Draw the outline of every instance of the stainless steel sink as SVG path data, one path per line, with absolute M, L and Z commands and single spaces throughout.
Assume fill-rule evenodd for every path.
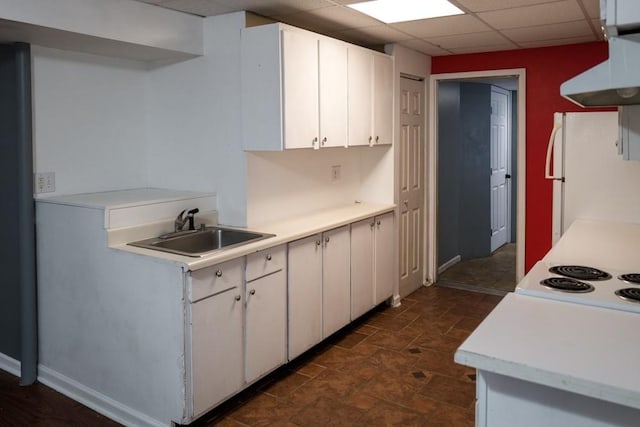
M 186 233 L 184 232 L 176 233 L 129 243 L 129 245 L 194 257 L 199 257 L 210 252 L 223 249 L 227 249 L 275 236 L 272 234 L 268 234 L 214 226 Z

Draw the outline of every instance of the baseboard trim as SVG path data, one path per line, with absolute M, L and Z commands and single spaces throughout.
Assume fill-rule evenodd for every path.
M 125 405 L 62 374 L 47 367 L 42 365 L 38 365 L 38 381 L 45 385 L 78 402 L 115 421 L 124 425 L 130 425 L 154 427 L 167 425 Z
M 399 294 L 396 294 L 392 296 L 390 300 L 390 306 L 394 308 L 397 308 L 401 306 L 401 298 Z
M 437 268 L 437 274 L 441 274 L 445 271 L 461 261 L 461 257 L 462 256 L 458 255 L 450 259 Z
M 21 362 L 13 358 L 2 353 L 0 353 L 0 369 L 1 369 L 15 376 L 20 377 L 21 375 Z

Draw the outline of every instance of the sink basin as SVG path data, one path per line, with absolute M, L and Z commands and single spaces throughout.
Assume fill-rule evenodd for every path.
M 205 254 L 214 251 L 234 247 L 275 236 L 270 234 L 220 227 L 207 227 L 203 230 L 198 230 L 186 233 L 171 234 L 130 243 L 128 245 L 194 257 L 199 257 Z

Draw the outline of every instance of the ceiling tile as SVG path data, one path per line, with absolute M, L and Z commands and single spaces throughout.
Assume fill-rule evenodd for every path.
M 506 44 L 495 45 L 489 46 L 478 46 L 461 48 L 453 49 L 449 49 L 455 54 L 477 53 L 486 52 L 499 51 L 517 49 L 513 44 L 508 43 Z
M 597 40 L 589 25 L 586 21 L 575 21 L 558 24 L 545 25 L 504 30 L 501 32 L 507 37 L 517 43 L 530 42 L 538 40 L 547 40 L 590 36 L 592 41 Z
M 410 40 L 403 41 L 399 43 L 399 44 L 405 47 L 433 56 L 437 56 L 450 55 L 451 53 L 445 50 L 431 44 L 420 39 L 412 39 Z
M 478 17 L 490 25 L 497 29 L 503 29 L 524 27 L 573 21 L 584 19 L 584 15 L 576 0 L 566 0 L 562 1 L 525 7 L 507 9 L 498 11 L 478 13 Z
M 590 18 L 595 18 L 599 20 L 600 18 L 600 9 L 599 0 L 580 0 L 584 6 L 587 13 Z
M 593 41 L 593 36 L 582 36 L 584 37 L 564 38 L 560 39 L 540 40 L 520 43 L 521 46 L 527 48 L 554 46 L 573 44 L 585 43 Z
M 363 14 L 341 6 L 334 6 L 314 10 L 300 14 L 286 15 L 275 17 L 287 22 L 291 19 L 306 23 L 306 27 L 313 27 L 316 23 L 330 31 L 372 26 L 381 24 L 380 22 L 370 17 Z
M 220 4 L 232 8 L 237 11 L 242 10 L 247 10 L 268 16 L 273 16 L 301 12 L 326 7 L 334 6 L 333 2 L 329 0 L 240 0 L 214 0 Z M 191 1 L 189 0 L 181 0 L 184 1 Z
M 359 44 L 373 45 L 377 45 L 402 41 L 411 39 L 413 37 L 382 24 L 380 24 L 375 26 L 343 30 L 330 33 L 329 35 L 337 38 Z
M 507 43 L 512 44 L 496 31 L 489 31 L 487 32 L 462 34 L 452 36 L 436 37 L 428 38 L 427 41 L 444 49 L 450 49 L 477 46 L 478 45 L 482 46 L 501 45 Z M 513 47 L 517 47 L 514 44 Z
M 391 24 L 392 27 L 418 38 L 425 38 L 439 36 L 454 35 L 462 33 L 469 33 L 487 31 L 491 29 L 486 25 L 476 18 L 470 15 L 456 15 L 445 17 L 420 20 Z
M 491 11 L 528 6 L 536 4 L 548 3 L 559 0 L 455 0 L 455 3 L 472 12 L 480 12 Z
M 203 16 L 219 15 L 235 11 L 235 9 L 216 3 L 210 0 L 163 0 L 159 5 L 163 7 L 174 9 L 193 14 Z

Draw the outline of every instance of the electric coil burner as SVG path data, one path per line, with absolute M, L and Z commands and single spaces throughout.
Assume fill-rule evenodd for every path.
M 636 303 L 640 303 L 640 288 L 622 288 L 624 289 L 619 289 L 615 291 L 615 294 L 619 296 L 621 298 L 627 301 L 630 301 Z
M 516 293 L 536 297 L 572 303 L 631 312 L 640 313 L 640 272 L 637 267 L 624 270 L 620 270 L 613 268 L 599 269 L 603 266 L 588 267 L 567 262 L 563 264 L 543 260 L 536 263 L 516 287 Z
M 587 280 L 594 281 L 611 279 L 612 276 L 606 272 L 592 267 L 573 265 L 560 265 L 549 268 L 549 272 L 579 280 Z
M 628 283 L 635 284 L 640 284 L 640 273 L 631 273 L 627 274 L 622 274 L 618 276 L 618 279 Z
M 542 280 L 540 284 L 548 288 L 549 288 L 565 292 L 579 293 L 583 293 L 592 292 L 595 288 L 591 285 L 571 278 L 561 277 L 553 277 Z

